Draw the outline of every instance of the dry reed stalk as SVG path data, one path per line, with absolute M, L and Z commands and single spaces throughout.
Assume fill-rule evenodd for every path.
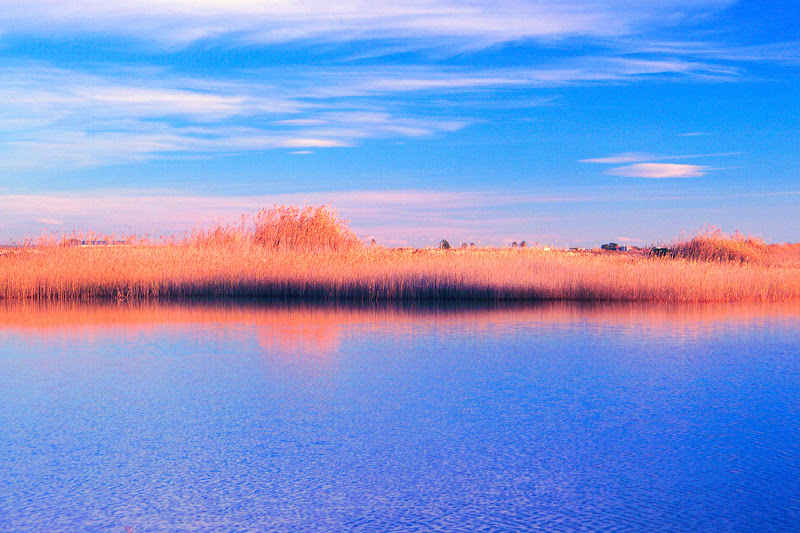
M 655 301 L 769 301 L 800 298 L 800 270 L 796 267 L 598 255 L 570 255 L 564 252 L 493 250 L 473 250 L 462 252 L 409 254 L 399 251 L 366 248 L 342 252 L 316 252 L 264 250 L 253 246 L 144 245 L 120 247 L 54 247 L 31 250 L 0 258 L 0 296 L 4 299 L 66 300 L 243 297 L 286 296 L 366 300 L 399 299 L 546 299 Z
M 0 300 L 51 300 L 146 299 L 286 296 L 329 299 L 375 300 L 527 300 L 532 299 L 697 302 L 724 301 L 774 301 L 800 298 L 800 269 L 796 263 L 706 260 L 550 251 L 535 248 L 513 249 L 474 248 L 459 250 L 397 250 L 360 246 L 351 231 L 328 208 L 296 208 L 281 206 L 228 226 L 217 226 L 207 231 L 196 231 L 182 241 L 141 242 L 120 246 L 80 246 L 43 244 L 0 255 Z

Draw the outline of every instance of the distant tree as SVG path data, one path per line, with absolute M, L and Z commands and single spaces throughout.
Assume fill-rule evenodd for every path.
M 519 246 L 521 247 L 525 247 L 527 246 L 527 242 L 523 240 L 523 241 L 520 242 Z
M 451 245 L 450 244 L 446 239 L 442 239 L 439 244 L 439 249 L 445 249 L 443 250 L 451 249 Z
M 513 247 L 518 247 L 518 245 L 517 241 L 513 241 L 511 245 Z
M 473 242 L 471 242 L 469 246 L 472 248 L 476 247 L 475 243 Z
M 467 248 L 468 247 L 467 243 L 461 243 L 460 247 L 463 249 Z

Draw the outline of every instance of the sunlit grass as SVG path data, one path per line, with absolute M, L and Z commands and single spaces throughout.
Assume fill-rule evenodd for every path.
M 681 240 L 669 248 L 673 256 L 690 259 L 708 261 L 725 261 L 754 262 L 763 263 L 769 261 L 769 247 L 762 239 L 751 236 L 745 236 L 737 232 L 731 235 L 726 235 L 719 228 L 711 227 L 691 238 Z
M 284 296 L 371 301 L 380 300 L 472 299 L 484 300 L 541 299 L 655 301 L 770 301 L 800 298 L 800 265 L 786 255 L 788 249 L 719 233 L 700 235 L 705 240 L 675 244 L 669 257 L 606 252 L 572 252 L 535 248 L 474 248 L 450 250 L 401 250 L 362 245 L 333 211 L 324 207 L 299 208 L 280 206 L 233 224 L 194 231 L 182 239 L 164 239 L 154 242 L 138 239 L 118 239 L 119 245 L 79 246 L 86 238 L 74 235 L 58 239 L 52 238 L 31 246 L 6 251 L 0 257 L 0 298 L 8 300 L 34 299 L 43 300 L 150 299 Z M 113 240 L 92 235 L 92 242 Z

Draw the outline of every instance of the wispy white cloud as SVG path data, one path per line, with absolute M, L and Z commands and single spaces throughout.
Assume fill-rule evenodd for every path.
M 721 42 L 697 40 L 687 41 L 644 41 L 637 38 L 624 43 L 624 47 L 640 53 L 667 55 L 675 57 L 688 56 L 701 59 L 731 62 L 758 63 L 772 63 L 790 65 L 800 65 L 800 40 L 784 41 L 752 45 L 730 44 Z
M 274 42 L 322 37 L 332 39 L 441 36 L 445 37 L 479 39 L 488 43 L 529 38 L 547 38 L 578 35 L 605 37 L 632 34 L 644 27 L 688 21 L 697 12 L 722 9 L 733 0 L 662 0 L 658 2 L 632 3 L 626 0 L 590 1 L 547 0 L 541 1 L 519 0 L 511 2 L 494 0 L 477 3 L 466 0 L 343 0 L 335 2 L 317 2 L 312 0 L 238 1 L 208 0 L 188 2 L 183 0 L 130 1 L 112 0 L 101 2 L 74 0 L 68 4 L 55 0 L 31 0 L 26 3 L 6 0 L 0 2 L 0 29 L 10 32 L 41 33 L 46 35 L 92 33 L 126 35 L 180 46 L 198 40 L 233 36 L 241 41 Z
M 690 178 L 701 177 L 707 174 L 709 167 L 698 165 L 679 164 L 671 163 L 635 163 L 635 164 L 607 169 L 604 174 L 623 177 L 640 178 Z
M 483 87 L 492 87 L 522 85 L 530 84 L 534 80 L 534 76 L 530 76 L 525 72 L 516 72 L 514 77 L 497 77 L 487 76 L 463 77 L 443 75 L 436 77 L 431 76 L 415 78 L 401 77 L 367 79 L 362 85 L 352 88 L 367 93 L 386 93 L 437 90 L 452 90 L 475 89 Z M 542 73 L 537 75 L 542 78 Z
M 623 82 L 631 83 L 657 77 L 670 79 L 726 81 L 743 76 L 739 67 L 676 59 L 665 60 L 661 59 L 644 60 L 621 57 L 606 57 L 598 55 L 576 57 L 551 64 L 529 67 L 471 69 L 419 66 L 338 69 L 333 71 L 321 70 L 315 74 L 316 85 L 306 95 L 315 98 L 336 98 L 407 93 L 411 92 L 460 93 L 494 90 L 537 87 L 548 88 L 577 85 Z M 539 105 L 550 103 L 542 100 Z
M 398 115 L 381 109 L 379 102 L 366 111 L 350 104 L 348 111 L 332 111 L 343 106 L 336 98 L 321 99 L 302 91 L 290 98 L 281 96 L 285 88 L 245 80 L 220 82 L 212 80 L 166 77 L 157 72 L 136 72 L 114 77 L 39 66 L 0 69 L 0 169 L 87 167 L 139 161 L 183 153 L 220 153 L 289 148 L 328 148 L 352 146 L 362 139 L 422 137 L 458 130 L 467 124 L 464 120 L 428 118 Z
M 277 142 L 277 147 L 290 148 L 328 148 L 349 146 L 348 143 L 339 140 L 312 138 L 288 138 Z
M 36 217 L 35 222 L 47 225 L 61 226 L 64 222 L 63 221 L 51 218 L 37 218 Z
M 0 169 L 87 167 L 117 164 L 187 154 L 234 153 L 273 149 L 354 147 L 367 138 L 425 138 L 462 130 L 473 121 L 453 108 L 444 113 L 392 105 L 391 101 L 435 94 L 455 100 L 466 94 L 487 103 L 486 93 L 586 84 L 635 82 L 652 78 L 725 80 L 743 74 L 739 68 L 681 55 L 645 57 L 615 54 L 612 50 L 522 67 L 496 68 L 431 64 L 380 66 L 276 67 L 265 71 L 226 72 L 221 79 L 182 76 L 155 68 L 94 67 L 94 73 L 32 65 L 0 68 Z M 23 3 L 0 0 L 0 32 L 56 38 L 87 33 L 140 38 L 173 46 L 211 38 L 224 38 L 226 47 L 248 42 L 272 43 L 318 37 L 328 42 L 376 38 L 398 40 L 401 50 L 413 41 L 459 40 L 461 46 L 483 46 L 493 42 L 525 39 L 621 36 L 652 26 L 681 24 L 694 13 L 724 8 L 729 0 L 673 0 L 633 5 L 626 0 L 576 2 L 563 0 L 527 1 L 412 0 L 399 3 L 387 0 L 345 0 L 331 4 L 300 0 L 226 2 L 221 0 L 186 1 L 178 0 L 89 2 L 78 0 L 67 5 L 55 0 L 34 0 Z
M 264 71 L 231 72 L 199 79 L 159 70 L 94 66 L 94 73 L 30 65 L 0 68 L 0 168 L 80 167 L 117 164 L 189 153 L 233 153 L 272 149 L 349 147 L 374 138 L 424 138 L 461 130 L 471 123 L 468 112 L 458 115 L 454 109 L 439 114 L 420 109 L 392 107 L 391 101 L 434 95 L 457 100 L 466 95 L 483 102 L 495 102 L 483 96 L 501 91 L 524 93 L 531 88 L 665 80 L 723 81 L 741 78 L 746 74 L 736 59 L 764 56 L 791 62 L 800 49 L 797 43 L 735 49 L 694 39 L 686 42 L 650 39 L 652 28 L 691 26 L 698 15 L 707 16 L 732 4 L 734 0 L 662 0 L 658 2 L 531 0 L 473 2 L 469 0 L 344 0 L 332 3 L 309 0 L 239 1 L 131 0 L 88 1 L 33 0 L 26 2 L 0 0 L 0 34 L 56 40 L 84 34 L 141 39 L 153 46 L 180 47 L 208 39 L 229 48 L 252 43 L 283 47 L 289 40 L 308 49 L 308 43 L 379 40 L 387 53 L 403 53 L 448 42 L 447 47 L 470 50 L 501 42 L 559 44 L 574 52 L 548 61 L 544 57 L 524 66 L 497 68 L 418 62 L 388 66 L 325 63 L 327 67 L 276 67 Z M 586 161 L 616 164 L 646 161 L 600 159 Z M 584 52 L 568 44 L 595 43 Z
M 741 152 L 734 152 L 659 156 L 651 154 L 638 152 L 628 152 L 604 157 L 580 160 L 581 162 L 599 164 L 630 164 L 604 170 L 604 174 L 623 177 L 646 178 L 690 178 L 701 177 L 707 174 L 712 168 L 708 166 L 657 162 L 663 161 L 732 156 L 741 154 Z M 712 170 L 724 170 L 730 167 L 716 167 Z
M 569 60 L 569 66 L 516 69 L 435 68 L 431 66 L 362 67 L 269 73 L 250 75 L 245 79 L 222 80 L 182 77 L 155 69 L 94 74 L 39 65 L 0 69 L 0 168 L 13 169 L 85 167 L 144 161 L 157 157 L 191 153 L 230 153 L 274 149 L 348 147 L 370 138 L 425 138 L 457 131 L 470 124 L 470 118 L 456 115 L 458 107 L 439 114 L 406 106 L 392 110 L 390 97 L 414 91 L 459 94 L 481 94 L 513 88 L 547 87 L 574 84 L 631 81 L 657 73 L 688 76 L 707 72 L 702 65 L 675 62 L 609 61 L 591 61 L 584 59 Z
M 274 94 L 258 93 L 258 86 L 173 77 L 168 81 L 159 79 L 158 73 L 137 72 L 108 75 L 96 75 L 74 70 L 31 65 L 23 68 L 3 68 L 0 80 L 0 95 L 5 103 L 1 109 L 6 114 L 15 109 L 33 109 L 42 117 L 49 117 L 54 121 L 59 119 L 65 111 L 82 113 L 88 117 L 141 118 L 153 118 L 168 116 L 188 118 L 203 121 L 213 121 L 237 116 L 299 112 L 302 108 L 301 102 Z
M 324 120 L 316 119 L 287 119 L 285 120 L 279 120 L 274 122 L 275 124 L 285 126 L 294 126 L 298 127 L 311 126 L 320 126 L 328 124 L 328 122 Z

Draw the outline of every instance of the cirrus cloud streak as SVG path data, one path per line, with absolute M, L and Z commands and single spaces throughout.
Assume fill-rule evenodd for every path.
M 66 3 L 56 0 L 32 0 L 25 2 L 2 0 L 0 4 L 0 30 L 8 33 L 73 35 L 86 33 L 123 35 L 173 46 L 183 46 L 198 41 L 232 37 L 242 42 L 272 43 L 323 37 L 329 40 L 345 40 L 369 38 L 415 38 L 436 36 L 447 38 L 479 40 L 489 43 L 531 38 L 548 38 L 578 35 L 582 36 L 611 37 L 634 34 L 643 28 L 689 20 L 695 14 L 722 9 L 734 0 L 661 0 L 657 2 L 632 3 L 625 0 L 589 1 L 545 0 L 540 1 L 520 0 L 515 1 L 489 0 L 478 3 L 465 0 L 341 0 L 334 3 L 309 0 L 236 1 L 206 0 L 189 2 L 182 0 L 107 0 L 103 2 L 76 0 Z
M 436 104 L 425 99 L 427 107 L 408 104 L 416 99 L 439 94 L 485 95 L 513 91 L 525 92 L 532 88 L 604 83 L 635 82 L 653 77 L 731 76 L 736 72 L 693 62 L 579 58 L 539 68 L 448 68 L 426 66 L 313 68 L 302 72 L 290 67 L 226 78 L 175 76 L 166 69 L 128 69 L 118 74 L 101 71 L 93 73 L 35 65 L 0 69 L 0 169 L 80 168 L 114 165 L 188 154 L 227 154 L 275 149 L 352 147 L 367 139 L 431 138 L 460 130 L 482 119 L 469 117 L 470 110 L 436 109 Z
M 694 178 L 701 177 L 707 174 L 709 167 L 700 165 L 679 164 L 671 163 L 636 163 L 630 165 L 612 168 L 603 172 L 605 174 L 622 177 L 659 179 L 670 178 Z

